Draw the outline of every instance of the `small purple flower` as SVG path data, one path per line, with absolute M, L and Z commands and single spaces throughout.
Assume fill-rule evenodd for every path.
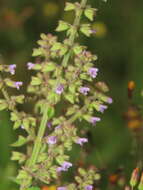
M 28 70 L 34 69 L 32 68 L 36 65 L 31 62 L 28 62 L 27 64 Z
M 85 190 L 92 190 L 93 188 L 93 186 L 91 185 L 87 185 L 85 188 Z
M 67 171 L 71 166 L 72 168 L 72 163 L 66 161 L 64 162 L 63 163 L 60 168 L 59 166 L 57 169 L 58 172 L 64 171 Z
M 9 71 L 13 76 L 15 73 L 16 65 L 15 64 L 11 64 L 10 66 L 9 64 Z
M 76 143 L 81 145 L 82 147 L 83 143 L 89 142 L 88 141 L 88 139 L 86 138 L 78 138 L 76 142 Z
M 93 68 L 89 68 L 88 73 L 92 78 L 96 78 L 97 74 L 99 70 L 100 69 L 96 68 L 92 67 Z
M 58 187 L 57 190 L 67 190 L 67 188 L 65 187 Z
M 55 92 L 60 95 L 60 93 L 61 95 L 64 89 L 64 86 L 61 84 L 59 84 L 56 88 Z
M 94 29 L 92 29 L 91 32 L 92 34 L 96 34 L 97 31 Z
M 57 142 L 57 137 L 55 136 L 50 136 L 52 137 L 48 137 L 47 143 L 51 145 L 58 143 Z
M 113 103 L 113 99 L 109 97 L 107 100 L 107 103 L 112 104 Z
M 23 83 L 24 82 L 18 81 L 14 83 L 16 89 L 17 88 L 19 91 L 20 87 L 21 85 L 22 87 Z
M 80 93 L 81 93 L 85 95 L 87 95 L 90 90 L 90 88 L 86 87 L 82 87 L 79 89 Z
M 48 121 L 47 126 L 50 130 L 52 125 L 52 124 L 53 123 L 49 122 Z
M 61 125 L 59 125 L 55 127 L 55 130 L 57 130 L 61 128 Z
M 107 110 L 107 106 L 105 105 L 101 105 L 99 106 L 99 110 L 102 114 L 106 108 Z
M 93 125 L 97 124 L 95 123 L 101 121 L 102 120 L 98 117 L 91 117 L 90 121 Z

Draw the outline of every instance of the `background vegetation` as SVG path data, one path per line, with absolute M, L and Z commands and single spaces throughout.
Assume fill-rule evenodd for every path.
M 122 168 L 128 179 L 128 176 L 134 167 L 136 167 L 136 163 L 139 158 L 136 156 L 132 156 L 132 145 L 134 141 L 132 137 L 132 130 L 128 128 L 127 123 L 123 116 L 128 109 L 130 103 L 127 96 L 127 84 L 129 80 L 134 80 L 136 84 L 136 90 L 132 101 L 136 104 L 141 104 L 142 100 L 140 94 L 142 87 L 143 80 L 142 76 L 143 66 L 143 29 L 142 25 L 143 13 L 143 1 L 125 0 L 118 1 L 110 0 L 106 4 L 101 0 L 91 0 L 91 4 L 98 9 L 98 13 L 93 24 L 93 28 L 97 30 L 96 35 L 86 40 L 82 35 L 81 39 L 89 48 L 93 52 L 97 54 L 99 58 L 96 66 L 100 69 L 99 79 L 107 82 L 107 83 L 110 88 L 110 96 L 114 99 L 114 103 L 109 108 L 102 117 L 102 121 L 98 124 L 96 128 L 91 131 L 90 137 L 92 148 L 88 161 L 103 169 L 108 168 L 107 172 L 110 177 L 117 169 Z M 64 19 L 72 22 L 73 17 L 72 13 L 68 14 L 63 13 L 64 0 L 21 0 L 15 0 L 11 1 L 7 0 L 1 0 L 0 5 L 0 60 L 7 64 L 17 64 L 18 69 L 15 77 L 20 80 L 27 82 L 30 80 L 30 74 L 26 69 L 26 63 L 33 60 L 31 57 L 32 50 L 36 45 L 36 41 L 39 39 L 40 33 L 51 33 L 55 34 L 54 30 L 57 25 L 59 19 L 64 17 Z M 0 190 L 16 190 L 16 186 L 8 179 L 16 173 L 16 163 L 10 162 L 10 153 L 11 149 L 9 145 L 14 141 L 16 134 L 12 131 L 11 124 L 9 121 L 9 114 L 1 111 L 0 116 Z

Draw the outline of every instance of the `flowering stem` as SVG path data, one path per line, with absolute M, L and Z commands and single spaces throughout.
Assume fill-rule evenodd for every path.
M 47 114 L 48 110 L 48 106 L 46 106 L 44 111 L 43 115 L 39 129 L 32 153 L 32 154 L 29 160 L 27 161 L 26 166 L 26 167 L 31 168 L 34 166 L 37 160 L 42 144 L 41 145 L 42 139 L 44 135 L 45 130 L 48 119 L 48 115 Z M 74 42 L 77 35 L 77 27 L 79 26 L 80 22 L 81 16 L 84 10 L 83 8 L 85 7 L 87 0 L 82 0 L 80 6 L 81 4 L 81 7 L 79 11 L 78 16 L 77 14 L 74 22 L 73 27 L 75 27 L 75 29 L 71 35 L 70 35 L 69 39 L 69 43 L 71 47 L 74 45 Z M 66 67 L 70 58 L 72 51 L 73 50 L 69 50 L 69 51 L 64 57 L 62 62 L 62 66 L 65 67 Z M 31 181 L 31 179 L 27 179 L 29 180 L 24 180 L 22 184 L 21 185 L 21 190 L 25 190 L 30 185 Z M 78 116 L 77 114 L 73 119 L 72 121 L 76 119 Z
M 73 25 L 73 26 L 75 29 L 71 34 L 69 38 L 69 43 L 71 47 L 74 45 L 74 42 L 77 35 L 77 29 L 80 23 L 81 17 L 84 10 L 83 8 L 84 8 L 87 2 L 87 0 L 82 0 L 80 5 L 81 7 L 79 11 L 78 15 L 76 15 Z M 69 49 L 69 52 L 65 55 L 62 63 L 63 67 L 66 67 L 70 58 L 72 52 L 72 48 L 70 51 Z
M 48 105 L 45 105 L 45 109 L 43 115 L 40 125 L 36 140 L 35 141 L 31 157 L 30 158 L 27 162 L 26 167 L 31 168 L 32 170 L 32 166 L 34 166 L 37 160 L 42 144 L 42 139 L 44 135 L 45 130 L 48 119 L 48 113 L 47 115 L 49 107 Z M 21 185 L 21 190 L 25 190 L 25 187 L 26 189 L 29 185 L 31 181 L 32 180 L 24 180 L 22 184 Z

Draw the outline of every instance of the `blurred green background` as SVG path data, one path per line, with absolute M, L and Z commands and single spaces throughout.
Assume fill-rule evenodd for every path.
M 119 167 L 124 167 L 129 173 L 134 166 L 135 162 L 130 153 L 132 142 L 131 134 L 126 125 L 126 123 L 123 118 L 123 114 L 127 109 L 128 105 L 127 88 L 127 84 L 129 80 L 134 80 L 136 83 L 136 91 L 133 101 L 136 103 L 141 104 L 142 100 L 140 96 L 140 92 L 142 88 L 143 78 L 143 23 L 143 1 L 126 0 L 108 0 L 107 4 L 101 0 L 89 0 L 93 7 L 99 8 L 93 26 L 97 31 L 96 35 L 88 39 L 82 37 L 82 43 L 86 44 L 92 52 L 98 55 L 99 59 L 95 64 L 100 69 L 100 73 L 98 79 L 106 82 L 110 88 L 110 96 L 114 99 L 114 103 L 109 108 L 102 117 L 102 122 L 97 125 L 96 129 L 92 129 L 92 137 L 94 141 L 92 148 L 93 148 L 88 161 L 93 163 L 98 167 L 102 167 L 107 166 L 111 172 L 111 173 Z M 65 18 L 63 19 L 71 22 L 73 18 L 73 14 L 71 13 L 65 14 L 63 11 L 65 0 L 17 0 L 0 0 L 0 55 L 5 64 L 17 64 L 17 73 L 15 77 L 19 80 L 26 81 L 30 81 L 30 75 L 26 70 L 26 63 L 33 60 L 31 57 L 32 49 L 37 46 L 35 42 L 39 39 L 40 33 L 50 33 L 57 34 L 53 31 L 57 25 L 59 19 Z M 11 124 L 9 121 L 9 113 L 2 112 L 4 113 L 0 113 L 0 190 L 16 190 L 14 184 L 9 180 L 10 176 L 14 176 L 16 172 L 16 164 L 10 161 L 10 153 L 11 149 L 9 144 L 13 142 L 16 134 L 12 130 Z M 63 34 L 58 34 L 61 38 Z

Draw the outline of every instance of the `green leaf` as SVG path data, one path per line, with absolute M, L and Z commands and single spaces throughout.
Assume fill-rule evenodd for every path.
M 50 72 L 55 70 L 55 63 L 53 62 L 47 62 L 49 63 L 45 63 L 42 69 L 42 72 Z
M 8 106 L 7 102 L 4 100 L 0 99 L 0 111 L 1 111 L 7 108 Z
M 12 120 L 10 121 L 15 121 L 19 119 L 18 115 L 14 112 L 12 112 L 11 115 L 10 119 Z
M 78 45 L 75 45 L 73 49 L 73 50 L 76 55 L 80 54 L 83 50 L 83 47 Z
M 53 51 L 60 50 L 62 48 L 62 44 L 58 42 L 54 43 L 51 49 Z
M 66 94 L 65 97 L 70 103 L 74 104 L 75 98 L 73 94 Z
M 36 57 L 34 56 L 39 56 L 43 55 L 43 49 L 41 48 L 37 48 L 33 49 L 32 57 L 33 56 Z
M 23 123 L 22 123 L 25 129 L 28 131 L 30 123 L 30 122 L 28 118 L 24 118 L 23 121 Z
M 62 164 L 65 160 L 64 156 L 58 156 L 57 155 L 56 160 L 58 163 L 58 164 Z
M 74 94 L 76 90 L 76 86 L 73 84 L 72 83 L 69 87 L 69 91 Z
M 36 77 L 32 77 L 31 85 L 35 85 L 33 86 L 39 85 L 43 82 L 42 81 L 40 78 Z
M 24 101 L 24 97 L 25 99 L 24 95 L 18 95 L 20 96 L 16 96 L 14 97 L 16 102 L 20 104 L 22 104 Z
M 70 11 L 75 9 L 75 4 L 67 2 L 64 10 L 66 11 Z
M 19 136 L 17 141 L 14 143 L 10 145 L 14 147 L 19 147 L 23 145 L 27 142 L 27 139 L 25 137 L 21 136 Z
M 21 120 L 17 120 L 17 122 L 16 120 L 13 126 L 13 129 L 16 129 L 20 127 L 21 125 Z
M 37 64 L 37 62 L 32 69 L 35 70 L 41 70 L 42 67 L 41 64 Z
M 24 170 L 20 170 L 18 175 L 17 178 L 18 179 L 28 179 L 29 177 L 28 173 L 25 171 Z
M 86 9 L 85 9 L 84 13 L 87 18 L 92 21 L 94 20 L 95 11 L 96 10 L 92 8 L 88 8 Z
M 65 55 L 68 49 L 66 46 L 63 46 L 60 51 L 59 53 L 60 55 L 61 56 Z
M 90 37 L 90 36 L 92 32 L 89 24 L 83 24 L 80 29 L 81 32 L 88 37 Z
M 27 157 L 23 154 L 15 151 L 12 152 L 11 160 L 18 160 L 20 164 L 21 163 L 24 162 L 26 158 Z
M 47 35 L 43 33 L 40 34 L 41 39 L 46 40 L 47 39 Z
M 63 21 L 59 21 L 59 24 L 57 28 L 56 27 L 56 31 L 60 31 L 58 32 L 63 31 L 64 31 L 68 29 L 69 29 L 69 24 Z
M 53 117 L 55 113 L 54 107 L 49 107 L 48 110 L 47 114 L 49 119 Z
M 4 80 L 7 86 L 15 88 L 15 86 L 14 81 L 13 81 L 9 79 L 6 79 Z

